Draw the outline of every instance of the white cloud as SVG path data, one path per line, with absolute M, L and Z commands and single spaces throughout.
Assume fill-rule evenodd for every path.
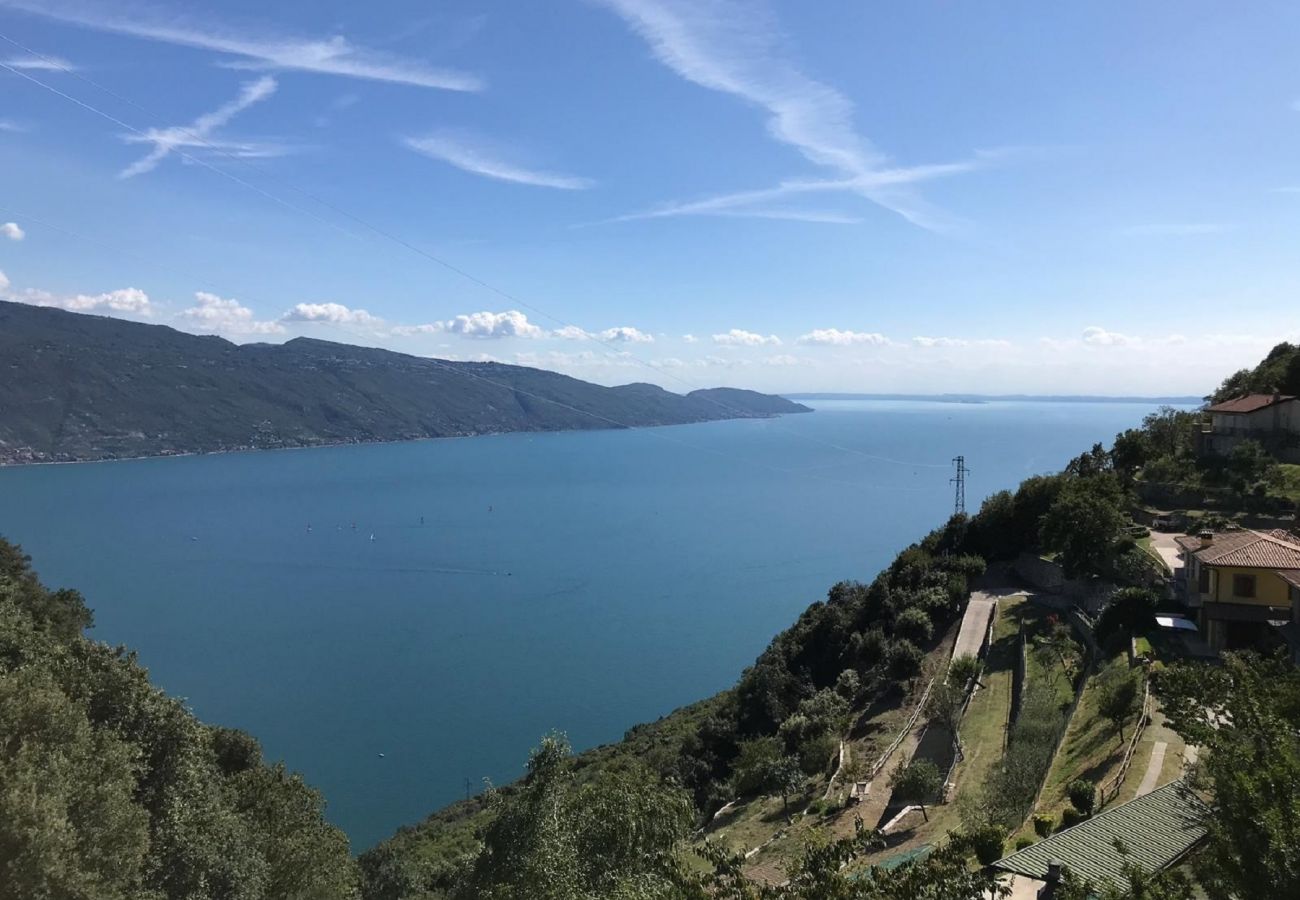
M 842 330 L 834 328 L 827 329 L 816 329 L 799 337 L 796 342 L 803 344 L 841 346 L 866 345 L 879 346 L 889 344 L 889 339 L 879 333 L 856 332 L 851 330 Z
M 734 328 L 725 333 L 715 334 L 712 337 L 713 342 L 720 345 L 733 346 L 762 346 L 766 345 L 779 346 L 783 342 L 775 335 L 763 335 L 741 329 Z
M 5 292 L 5 299 L 37 306 L 52 307 L 81 313 L 113 312 L 145 317 L 153 316 L 154 310 L 150 299 L 144 291 L 134 288 L 125 288 L 94 295 L 80 294 L 70 296 L 58 295 L 48 291 L 30 288 L 16 294 L 8 293 L 9 281 L 0 274 L 0 292 Z
M 655 339 L 653 335 L 641 331 L 635 327 L 627 326 L 620 326 L 609 328 L 599 332 L 600 339 L 609 342 L 646 343 L 653 343 Z
M 682 340 L 686 343 L 691 344 L 698 342 L 699 338 L 692 334 L 689 333 L 682 336 Z
M 324 303 L 300 303 L 295 305 L 281 317 L 281 321 L 308 322 L 354 325 L 370 325 L 380 323 L 382 320 L 363 309 L 353 309 L 335 302 Z
M 76 71 L 77 67 L 65 59 L 48 55 L 31 54 L 18 57 L 7 58 L 3 61 L 3 65 L 16 69 L 30 71 L 63 71 L 67 72 Z
M 198 331 L 235 335 L 262 334 L 281 334 L 286 330 L 279 322 L 256 320 L 253 311 L 233 299 L 227 299 L 208 292 L 195 292 L 196 305 L 181 311 L 179 317 L 180 321 Z
M 770 11 L 754 3 L 739 3 L 734 0 L 597 0 L 621 16 L 648 45 L 657 60 L 683 78 L 702 87 L 736 97 L 766 112 L 768 133 L 778 141 L 796 149 L 809 162 L 838 174 L 836 179 L 819 182 L 816 190 L 833 190 L 860 195 L 925 228 L 946 228 L 945 219 L 903 186 L 930 177 L 968 171 L 997 157 L 997 153 L 977 154 L 976 160 L 933 167 L 894 168 L 880 151 L 854 129 L 852 103 L 837 90 L 802 73 L 785 57 L 779 25 Z M 752 215 L 791 218 L 801 211 L 751 205 L 799 193 L 787 184 L 771 190 L 728 195 L 660 208 L 624 218 L 642 218 L 694 214 Z M 802 211 L 803 220 L 848 221 L 842 214 Z
M 799 365 L 802 362 L 798 357 L 787 354 L 777 354 L 763 359 L 762 363 L 768 366 L 783 367 Z
M 1092 346 L 1132 346 L 1138 343 L 1140 339 L 1116 332 L 1112 332 L 1097 326 L 1091 326 L 1084 329 L 1081 340 L 1086 344 Z
M 537 338 L 544 336 L 546 331 L 528 320 L 525 314 L 515 309 L 502 312 L 484 311 L 456 316 L 450 320 L 425 325 L 401 326 L 393 330 L 399 334 L 438 333 L 444 332 L 479 339 L 495 339 L 512 337 Z
M 466 172 L 494 179 L 527 185 L 568 190 L 581 190 L 593 186 L 594 182 L 587 178 L 533 169 L 505 160 L 499 150 L 486 146 L 482 140 L 448 132 L 442 132 L 417 138 L 404 138 L 403 143 L 409 148 L 427 157 L 447 163 Z
M 3 271 L 0 271 L 0 294 L 4 294 L 10 286 L 10 281 L 7 276 Z
M 0 235 L 12 241 L 21 241 L 26 237 L 25 232 L 16 222 L 7 222 L 0 225 Z
M 271 96 L 277 89 L 277 81 L 268 75 L 254 81 L 245 83 L 238 97 L 215 110 L 199 117 L 189 125 L 150 129 L 143 134 L 126 134 L 121 138 L 128 143 L 152 143 L 154 147 L 147 155 L 120 172 L 119 177 L 125 179 L 150 172 L 177 148 L 218 149 L 229 154 L 249 158 L 256 158 L 279 155 L 289 150 L 278 145 L 222 141 L 211 138 L 212 133 L 227 124 L 239 113 Z
M 938 337 L 916 336 L 911 341 L 917 346 L 923 348 L 979 347 L 1007 347 L 1011 346 L 1010 342 L 1002 339 L 973 339 L 946 337 Z
M 23 124 L 10 119 L 0 119 L 0 132 L 13 133 L 24 133 L 29 130 L 27 126 Z
M 574 325 L 567 325 L 551 332 L 552 336 L 567 340 L 597 340 L 605 342 L 644 343 L 653 343 L 655 339 L 653 335 L 631 326 L 621 326 L 608 328 L 598 332 L 591 332 Z
M 552 331 L 553 336 L 566 340 L 586 340 L 590 339 L 591 335 L 587 330 L 575 325 L 567 325 Z
M 0 0 L 0 6 L 82 27 L 159 42 L 223 53 L 238 57 L 228 64 L 236 68 L 283 69 L 459 91 L 478 91 L 484 86 L 478 77 L 455 70 L 430 67 L 424 63 L 354 45 L 341 35 L 319 38 L 289 36 L 269 31 L 257 32 L 235 29 L 217 22 L 200 20 L 175 12 L 165 12 L 129 2 L 102 3 L 91 0 Z

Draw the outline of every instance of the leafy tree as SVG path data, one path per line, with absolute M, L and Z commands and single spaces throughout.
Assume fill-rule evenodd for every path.
M 1113 556 L 1115 540 L 1123 524 L 1121 508 L 1122 494 L 1111 476 L 1070 479 L 1062 489 L 1043 519 L 1042 534 L 1044 545 L 1059 552 L 1062 565 L 1068 577 L 1099 575 L 1106 571 Z
M 1134 475 L 1155 456 L 1155 446 L 1151 435 L 1143 429 L 1129 429 L 1117 435 L 1110 452 L 1110 457 L 1114 470 L 1127 480 L 1131 480 Z
M 928 821 L 927 804 L 932 803 L 943 787 L 943 776 L 936 765 L 928 759 L 913 759 L 910 764 L 900 763 L 891 776 L 889 782 L 895 800 L 914 803 L 921 807 L 924 819 Z
M 927 644 L 933 633 L 933 625 L 929 616 L 924 609 L 916 607 L 909 607 L 901 612 L 895 621 L 894 626 L 895 633 L 917 645 Z
M 568 764 L 569 746 L 564 737 L 554 734 L 545 738 L 530 756 L 527 776 L 516 791 L 492 794 L 493 819 L 483 832 L 481 850 L 468 866 L 452 896 L 469 900 L 596 900 L 618 897 L 682 897 L 694 879 L 683 868 L 680 852 L 694 820 L 689 800 L 682 792 L 661 786 L 645 772 L 603 773 L 590 783 L 578 784 Z
M 951 677 L 945 682 L 937 682 L 933 685 L 927 704 L 927 715 L 930 722 L 942 726 L 951 736 L 958 759 L 963 756 L 959 730 L 966 700 L 965 682 L 958 682 Z
M 1124 724 L 1136 709 L 1138 698 L 1138 685 L 1131 673 L 1125 668 L 1111 668 L 1103 677 L 1099 686 L 1098 701 L 1098 712 L 1114 726 L 1122 743 L 1124 739 Z
M 963 655 L 952 658 L 949 667 L 948 680 L 955 683 L 964 688 L 977 676 L 980 670 L 981 664 L 977 657 L 970 655 Z
M 1159 600 L 1157 594 L 1148 588 L 1130 588 L 1117 591 L 1099 617 L 1094 631 L 1099 641 L 1106 641 L 1116 634 L 1139 635 L 1149 633 L 1155 626 L 1155 615 Z
M 1192 427 L 1198 417 L 1196 413 L 1180 410 L 1170 406 L 1164 406 L 1144 417 L 1142 426 L 1149 438 L 1155 455 L 1164 456 L 1176 456 L 1185 450 L 1190 449 Z
M 48 675 L 28 669 L 0 675 L 0 900 L 23 900 L 46 897 L 74 900 L 132 900 L 142 893 L 143 869 L 148 842 L 148 814 L 132 802 L 137 761 L 134 749 L 110 733 L 94 731 L 82 710 L 69 700 Z
M 1170 725 L 1189 743 L 1203 748 L 1191 786 L 1209 795 L 1201 821 L 1208 833 L 1206 848 L 1194 858 L 1198 881 L 1211 899 L 1300 896 L 1300 671 L 1285 661 L 1228 653 L 1222 667 L 1191 663 L 1172 666 L 1160 674 L 1157 685 Z
M 1094 810 L 1096 795 L 1096 786 L 1091 780 L 1081 778 L 1070 782 L 1067 788 L 1067 794 L 1073 807 L 1085 816 L 1091 816 Z
M 767 736 L 740 743 L 738 755 L 733 768 L 733 788 L 738 796 L 752 796 L 765 790 L 769 773 L 774 765 L 785 753 L 782 743 L 778 738 Z

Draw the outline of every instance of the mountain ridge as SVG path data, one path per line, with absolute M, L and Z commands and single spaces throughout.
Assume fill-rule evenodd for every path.
M 657 426 L 811 411 L 783 398 L 730 388 L 706 389 L 683 395 L 645 384 L 605 387 L 546 370 L 500 363 L 441 360 L 305 337 L 284 342 L 237 344 L 217 336 L 190 334 L 165 327 L 0 300 L 0 464 L 76 461 L 433 438 L 512 432 Z

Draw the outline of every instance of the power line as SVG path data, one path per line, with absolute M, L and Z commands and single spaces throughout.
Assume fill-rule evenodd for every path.
M 606 348 L 688 388 L 699 389 L 696 385 L 617 346 L 596 334 L 552 314 L 490 283 L 389 231 L 373 224 L 338 206 L 288 183 L 284 183 L 288 189 L 369 231 L 400 246 L 517 306 L 521 306 L 563 327 L 575 328 Z M 269 201 L 309 217 L 354 239 L 360 239 L 360 235 L 308 209 L 292 203 L 269 191 L 178 147 L 172 147 L 177 155 L 256 193 Z M 20 50 L 40 59 L 52 68 L 72 76 L 117 100 L 157 119 L 157 113 L 66 66 L 61 61 L 43 54 L 0 32 L 0 39 Z M 141 137 L 149 138 L 148 133 L 1 60 L 0 68 L 20 77 L 52 93 Z M 873 454 L 789 429 L 780 429 L 810 442 L 843 452 L 895 465 L 929 468 L 946 468 L 945 464 L 910 462 Z M 175 130 L 191 141 L 237 164 L 247 167 L 248 162 L 210 142 L 203 136 L 181 126 Z M 734 416 L 744 417 L 747 413 L 707 395 L 698 398 Z

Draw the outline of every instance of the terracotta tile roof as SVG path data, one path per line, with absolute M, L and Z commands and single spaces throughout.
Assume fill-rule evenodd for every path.
M 1175 781 L 1134 800 L 1111 808 L 994 863 L 995 868 L 1040 880 L 1045 878 L 1049 862 L 1057 858 L 1075 874 L 1090 880 L 1099 886 L 1122 884 L 1124 863 L 1134 865 L 1149 873 L 1159 872 L 1183 857 L 1206 833 L 1199 820 L 1204 808 L 1182 781 Z M 1127 856 L 1121 855 L 1114 845 L 1118 839 L 1128 851 Z
M 1279 569 L 1300 569 L 1300 542 L 1282 530 L 1263 532 L 1242 530 L 1217 534 L 1208 543 L 1199 538 L 1178 539 L 1179 545 L 1193 553 L 1199 561 L 1205 565 Z
M 1250 394 L 1209 406 L 1206 411 L 1213 413 L 1250 413 L 1280 403 L 1297 399 L 1294 395 Z

